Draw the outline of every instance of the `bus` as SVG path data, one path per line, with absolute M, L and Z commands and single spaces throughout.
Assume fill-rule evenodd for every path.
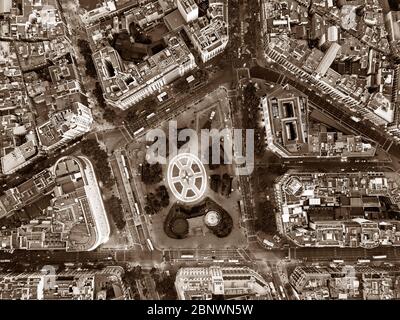
M 126 159 L 124 155 L 122 153 L 121 155 L 121 159 L 122 165 L 124 169 L 124 174 L 125 176 L 129 181 L 130 177 L 127 165 Z
M 194 257 L 194 255 L 192 251 L 182 251 L 180 257 L 183 259 L 193 259 Z
M 130 179 L 129 172 L 126 166 L 124 166 L 124 174 L 127 180 L 129 180 Z
M 124 168 L 126 166 L 126 162 L 125 157 L 122 153 L 121 155 L 122 166 L 123 164 Z
M 266 239 L 264 239 L 263 242 L 263 244 L 269 247 L 274 247 L 274 243 L 273 243 L 270 241 Z
M 149 119 L 153 117 L 154 115 L 155 117 L 155 113 L 154 112 L 152 113 L 151 114 L 147 115 L 146 119 Z
M 229 259 L 228 262 L 231 263 L 239 263 L 239 260 L 237 259 Z
M 286 296 L 283 288 L 280 284 L 279 288 L 281 292 L 283 298 L 286 298 Z
M 181 257 L 183 259 L 193 259 L 194 257 L 194 255 L 190 254 L 182 254 Z
M 134 132 L 134 136 L 135 136 L 142 132 L 143 130 L 144 132 L 144 127 L 141 128 Z
M 360 264 L 364 263 L 368 263 L 372 262 L 368 259 L 358 259 L 358 263 Z
M 276 293 L 275 287 L 273 283 L 274 282 L 270 282 L 268 283 L 272 293 L 273 294 L 275 295 Z
M 340 264 L 344 263 L 344 260 L 336 259 L 332 261 L 334 262 L 332 263 L 336 263 Z
M 150 251 L 154 251 L 154 248 L 151 240 L 149 239 L 147 239 L 147 244 Z
M 134 204 L 137 214 L 138 215 L 142 214 L 140 212 L 140 211 L 139 207 L 136 201 Z
M 241 201 L 238 201 L 239 207 L 241 214 L 244 214 L 245 212 L 244 207 L 243 200 L 239 200 Z

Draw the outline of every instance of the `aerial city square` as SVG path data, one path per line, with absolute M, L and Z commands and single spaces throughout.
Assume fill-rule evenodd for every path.
M 0 0 L 0 300 L 175 300 L 248 301 L 259 300 L 400 300 L 400 1 L 394 0 Z

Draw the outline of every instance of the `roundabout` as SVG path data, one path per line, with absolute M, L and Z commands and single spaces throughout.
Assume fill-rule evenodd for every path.
M 198 157 L 190 153 L 181 153 L 172 158 L 168 166 L 167 175 L 167 181 L 170 189 L 177 200 L 186 203 L 192 203 L 201 199 L 204 195 L 207 188 L 207 176 L 205 168 Z

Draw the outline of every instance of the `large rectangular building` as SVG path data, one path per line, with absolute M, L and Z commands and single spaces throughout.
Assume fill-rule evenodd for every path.
M 179 300 L 211 300 L 213 296 L 223 296 L 227 299 L 232 296 L 238 296 L 261 297 L 267 294 L 268 290 L 268 286 L 264 279 L 257 273 L 253 270 L 247 267 L 228 267 L 212 266 L 207 268 L 205 267 L 181 268 L 177 274 L 175 284 Z
M 88 107 L 79 102 L 74 102 L 71 107 L 55 112 L 51 114 L 48 121 L 37 127 L 37 131 L 40 142 L 43 148 L 47 150 L 51 150 L 61 146 L 70 141 L 90 131 L 91 126 L 93 122 L 93 119 L 91 111 Z
M 93 58 L 102 87 L 105 100 L 112 106 L 125 110 L 145 98 L 157 92 L 161 91 L 162 87 L 181 77 L 196 67 L 195 58 L 179 35 L 169 34 L 163 38 L 167 47 L 163 50 L 150 57 L 145 61 L 136 65 L 125 63 L 120 57 L 117 51 L 110 47 L 106 47 L 93 54 Z
M 290 276 L 290 283 L 299 295 L 300 299 L 309 300 L 337 299 L 342 300 L 353 299 L 362 300 L 375 300 L 398 299 L 397 285 L 400 275 L 400 269 L 398 265 L 388 267 L 384 266 L 354 265 L 335 266 L 297 266 Z
M 308 101 L 307 96 L 288 85 L 284 87 L 278 86 L 271 92 L 261 99 L 261 105 L 263 109 L 268 147 L 272 151 L 283 157 L 294 156 L 302 156 L 308 153 L 307 135 L 308 131 Z
M 107 267 L 102 270 L 84 271 L 73 270 L 57 272 L 55 267 L 48 266 L 43 272 L 23 273 L 4 273 L 0 274 L 0 300 L 119 300 L 126 299 L 128 294 L 121 278 L 124 271 L 122 267 Z
M 301 246 L 322 247 L 355 247 L 372 248 L 381 245 L 392 245 L 396 246 L 400 244 L 400 224 L 397 219 L 400 215 L 400 199 L 397 190 L 400 185 L 400 176 L 392 172 L 336 172 L 332 173 L 312 172 L 299 172 L 290 170 L 278 180 L 275 186 L 276 199 L 279 207 L 276 218 L 279 231 Z
M 214 1 L 210 1 L 209 7 L 207 11 L 207 15 L 193 21 L 184 27 L 187 34 L 200 56 L 202 61 L 206 62 L 213 58 L 224 51 L 229 40 L 228 27 L 228 10 L 226 2 L 223 0 L 218 0 Z
M 334 42 L 335 43 L 332 43 L 322 59 L 315 71 L 318 76 L 321 77 L 325 76 L 325 75 L 335 59 L 341 47 L 338 43 Z
M 41 213 L 35 213 L 35 219 L 23 222 L 19 227 L 0 230 L 0 250 L 13 250 L 17 249 L 30 250 L 55 250 L 78 251 L 90 251 L 95 249 L 101 244 L 107 242 L 110 234 L 110 229 L 102 198 L 94 172 L 93 166 L 86 157 L 61 157 L 54 166 L 42 172 L 15 188 L 7 190 L 6 194 L 0 197 L 0 218 L 12 215 L 15 211 L 23 208 L 27 210 L 32 204 L 42 208 Z
M 194 0 L 177 0 L 177 3 L 178 9 L 185 21 L 188 23 L 197 19 L 199 14 L 199 9 L 197 5 Z

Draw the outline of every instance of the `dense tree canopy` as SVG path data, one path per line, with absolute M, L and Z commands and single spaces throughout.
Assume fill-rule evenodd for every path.
M 161 275 L 155 274 L 154 273 L 153 277 L 156 284 L 156 289 L 163 298 L 163 299 L 168 300 L 176 300 L 177 298 L 177 294 L 175 288 L 175 275 L 172 274 L 168 275 L 165 273 Z
M 93 62 L 92 55 L 92 51 L 88 42 L 88 41 L 82 39 L 78 39 L 78 44 L 79 50 L 82 55 L 84 58 L 85 62 L 85 66 L 88 77 L 89 76 L 95 79 L 97 75 L 94 63 Z
M 138 279 L 139 281 L 142 276 L 142 269 L 140 265 L 138 265 L 129 270 L 125 271 L 123 278 L 123 280 L 126 284 L 130 288 L 134 295 L 134 299 L 136 300 L 140 299 L 140 296 L 137 290 L 136 280 L 137 281 Z
M 106 103 L 103 94 L 102 88 L 100 83 L 96 81 L 95 88 L 93 91 L 93 95 L 96 97 L 100 107 L 103 109 L 107 108 L 106 107 Z
M 273 204 L 269 201 L 265 201 L 257 204 L 256 213 L 257 218 L 255 224 L 255 226 L 256 230 L 271 234 L 271 233 L 275 233 L 277 229 L 276 224 L 274 209 Z
M 125 120 L 128 124 L 136 121 L 138 121 L 136 120 L 144 115 L 152 114 L 150 113 L 154 112 L 157 106 L 157 102 L 154 98 L 154 97 L 150 96 L 139 102 L 133 106 L 125 116 Z
M 150 165 L 147 161 L 142 166 L 142 175 L 141 173 L 142 182 L 147 185 L 155 184 L 161 182 L 163 177 L 162 174 L 162 168 L 161 164 L 158 163 Z
M 214 227 L 208 227 L 217 237 L 222 238 L 228 236 L 231 232 L 233 228 L 233 222 L 232 218 L 226 211 L 222 211 L 221 213 L 220 211 L 221 217 L 221 219 L 219 223 Z
M 105 207 L 107 212 L 111 215 L 114 222 L 119 230 L 121 230 L 125 227 L 126 223 L 124 216 L 121 199 L 113 195 L 111 198 L 105 201 Z
M 253 83 L 249 83 L 245 88 L 243 92 L 242 115 L 242 124 L 244 128 L 249 129 L 254 129 L 255 146 L 254 144 L 256 154 L 261 155 L 265 150 L 265 131 L 264 127 L 260 126 L 261 115 L 258 111 L 260 100 L 256 93 L 256 88 Z
M 168 191 L 164 185 L 160 185 L 155 191 L 155 193 L 149 193 L 146 198 L 147 199 L 147 203 L 145 209 L 146 213 L 151 215 L 157 213 L 163 208 L 169 207 L 170 199 Z
M 80 145 L 81 147 L 81 151 L 85 156 L 89 157 L 92 162 L 96 172 L 96 174 L 101 181 L 103 182 L 106 187 L 110 187 L 114 182 L 111 175 L 111 170 L 108 164 L 108 157 L 106 152 L 102 149 L 100 147 L 97 141 L 92 139 L 88 139 L 82 141 Z

